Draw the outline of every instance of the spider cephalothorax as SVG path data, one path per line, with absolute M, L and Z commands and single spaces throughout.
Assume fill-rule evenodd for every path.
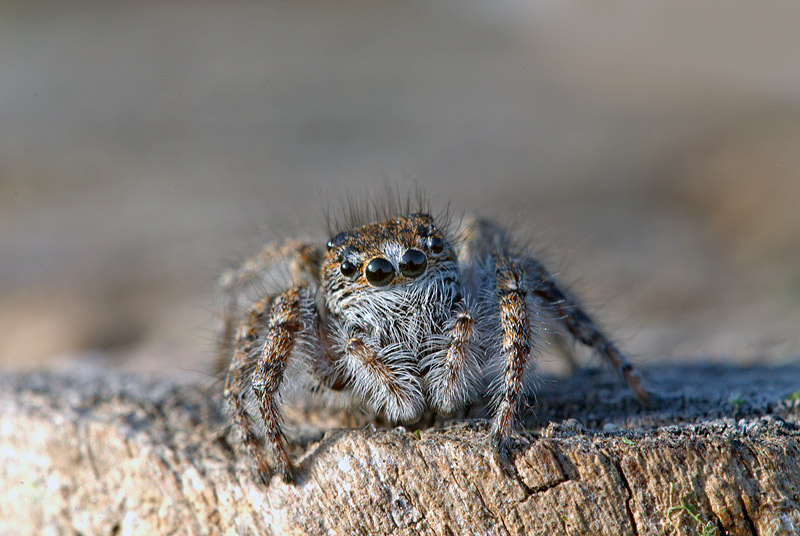
M 348 390 L 394 422 L 414 422 L 428 407 L 447 415 L 469 403 L 484 384 L 493 390 L 494 414 L 491 436 L 494 451 L 502 455 L 526 386 L 524 379 L 541 312 L 559 320 L 573 337 L 596 350 L 618 369 L 641 397 L 647 396 L 630 364 L 538 262 L 515 247 L 502 230 L 490 223 L 473 220 L 454 234 L 427 213 L 406 211 L 338 230 L 324 248 L 294 240 L 270 244 L 257 255 L 224 276 L 222 285 L 229 297 L 222 347 L 223 358 L 230 361 L 225 393 L 236 424 L 263 478 L 270 473 L 254 420 L 263 422 L 266 440 L 285 479 L 292 478 L 292 466 L 286 451 L 279 409 L 280 389 L 291 362 L 301 363 L 318 384 L 331 390 Z M 255 398 L 257 410 L 249 409 L 245 399 Z

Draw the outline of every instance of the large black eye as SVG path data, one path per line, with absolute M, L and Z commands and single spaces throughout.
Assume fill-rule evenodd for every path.
M 357 266 L 348 260 L 344 260 L 340 266 L 340 270 L 342 274 L 346 277 L 351 277 L 355 274 L 357 270 Z
M 427 259 L 424 253 L 416 249 L 410 249 L 404 253 L 399 262 L 399 268 L 403 275 L 413 278 L 417 277 L 423 273 L 426 269 Z
M 366 277 L 369 283 L 375 286 L 386 286 L 393 280 L 394 274 L 394 269 L 391 263 L 387 260 L 383 258 L 375 258 L 370 261 L 366 267 Z
M 441 253 L 445 247 L 445 243 L 443 239 L 437 236 L 435 236 L 430 239 L 429 245 L 430 243 L 430 248 L 433 253 Z

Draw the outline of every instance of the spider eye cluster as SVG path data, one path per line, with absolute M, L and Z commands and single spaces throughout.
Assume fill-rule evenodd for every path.
M 396 271 L 391 262 L 384 258 L 380 257 L 376 257 L 369 261 L 364 269 L 364 273 L 368 283 L 373 286 L 378 287 L 388 286 L 394 279 Z M 409 249 L 401 257 L 398 265 L 401 274 L 409 278 L 417 278 L 425 272 L 427 265 L 427 257 L 422 251 L 415 249 Z M 339 268 L 342 275 L 348 278 L 355 276 L 358 271 L 358 266 L 346 258 L 341 263 Z
M 341 261 L 339 265 L 339 270 L 343 277 L 353 280 L 362 271 L 367 282 L 374 287 L 382 287 L 392 284 L 398 272 L 404 277 L 412 279 L 417 278 L 424 274 L 428 266 L 428 256 L 441 254 L 445 249 L 447 244 L 443 238 L 433 234 L 436 230 L 431 226 L 425 225 L 417 228 L 417 236 L 422 240 L 421 247 L 407 249 L 397 261 L 397 267 L 387 259 L 381 256 L 372 258 L 365 266 L 358 261 L 354 262 L 347 258 L 350 250 L 346 247 L 339 253 Z M 327 247 L 329 251 L 339 248 L 345 244 L 349 236 L 348 232 L 343 232 L 328 240 Z

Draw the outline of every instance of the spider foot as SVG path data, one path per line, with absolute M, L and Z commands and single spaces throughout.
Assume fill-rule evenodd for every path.
M 285 467 L 281 468 L 279 472 L 284 483 L 289 484 L 293 484 L 297 483 L 297 479 L 295 471 L 293 467 L 289 466 L 290 467 Z
M 512 442 L 508 436 L 500 433 L 492 433 L 490 437 L 491 447 L 493 451 L 493 457 L 495 461 L 506 475 L 510 477 L 517 478 L 517 472 L 514 463 L 514 457 L 512 451 Z
M 278 449 L 277 456 L 277 464 L 272 474 L 279 474 L 284 482 L 288 484 L 292 484 L 296 483 L 296 475 L 295 470 L 288 455 L 282 446 Z
M 272 468 L 265 466 L 258 466 L 253 468 L 253 477 L 263 485 L 268 487 L 273 476 L 279 475 L 285 484 L 295 484 L 297 481 L 296 473 L 293 467 L 278 467 Z

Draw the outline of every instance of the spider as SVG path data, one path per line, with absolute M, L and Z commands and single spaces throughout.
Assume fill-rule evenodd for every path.
M 393 422 L 415 423 L 427 408 L 446 416 L 472 402 L 481 389 L 488 389 L 494 403 L 489 441 L 497 459 L 506 462 L 515 415 L 527 391 L 532 349 L 545 316 L 554 317 L 573 338 L 596 351 L 625 378 L 640 399 L 649 396 L 631 364 L 541 263 L 516 244 L 502 228 L 485 220 L 465 219 L 457 233 L 446 214 L 432 217 L 423 201 L 419 206 L 403 205 L 355 210 L 333 229 L 325 247 L 303 240 L 273 241 L 239 267 L 224 274 L 219 285 L 228 296 L 219 357 L 228 363 L 224 394 L 234 423 L 263 482 L 271 475 L 264 442 L 271 453 L 276 471 L 288 482 L 295 478 L 282 425 L 280 406 L 287 376 L 301 375 L 318 388 L 336 391 L 347 390 Z

